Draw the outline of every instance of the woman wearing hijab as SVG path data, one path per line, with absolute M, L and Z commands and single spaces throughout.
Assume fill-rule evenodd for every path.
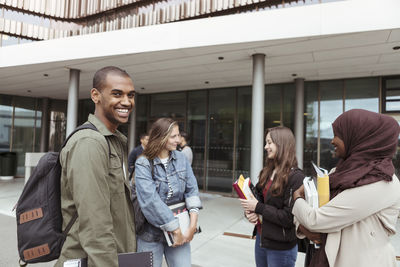
M 399 125 L 394 119 L 388 116 L 359 109 L 354 109 L 344 113 L 337 118 L 332 125 L 334 134 L 332 141 L 336 154 L 340 159 L 334 173 L 330 175 L 330 201 L 318 209 L 311 208 L 304 200 L 304 188 L 302 187 L 293 193 L 294 204 L 292 212 L 297 222 L 302 225 L 298 228 L 306 235 L 310 232 L 321 233 L 321 245 L 312 258 L 310 266 L 351 267 L 364 266 L 396 267 L 395 251 L 390 242 L 389 236 L 394 235 L 396 231 L 395 227 L 400 208 L 400 184 L 398 179 L 394 174 L 394 168 L 392 160 L 397 148 L 399 133 Z M 315 235 L 309 239 L 315 239 Z

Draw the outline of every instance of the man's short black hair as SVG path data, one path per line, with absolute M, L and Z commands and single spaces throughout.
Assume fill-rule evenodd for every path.
M 126 71 L 114 66 L 106 66 L 97 71 L 96 72 L 93 78 L 93 88 L 95 88 L 100 91 L 102 90 L 105 85 L 105 82 L 107 75 L 111 73 L 114 74 L 118 75 L 122 77 L 127 77 L 131 78 L 129 74 Z
M 186 142 L 189 142 L 189 138 L 188 134 L 184 131 L 180 131 L 180 135 L 185 138 Z

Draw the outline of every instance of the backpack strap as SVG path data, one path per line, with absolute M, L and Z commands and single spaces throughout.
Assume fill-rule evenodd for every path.
M 154 178 L 154 165 L 153 160 L 148 160 L 150 164 L 151 172 L 153 180 Z M 132 171 L 129 176 L 129 181 L 132 181 L 132 184 L 136 182 L 133 180 L 132 179 L 134 175 L 135 171 Z
M 66 145 L 70 138 L 77 132 L 84 129 L 90 129 L 98 132 L 98 130 L 95 125 L 90 122 L 89 123 L 85 123 L 81 125 L 74 129 L 74 131 L 67 137 L 62 146 L 62 148 Z M 104 139 L 106 139 L 109 150 L 109 157 L 111 157 L 111 149 L 110 144 L 107 138 Z
M 62 146 L 62 148 L 66 145 L 69 139 L 77 132 L 84 129 L 90 129 L 99 132 L 95 125 L 89 122 L 90 123 L 85 123 L 79 126 L 67 137 Z M 67 225 L 65 229 L 62 233 L 64 240 L 65 240 L 68 233 L 72 227 L 72 226 L 75 222 L 78 216 L 78 212 L 75 212 L 73 216 Z M 105 137 L 109 150 L 109 157 L 111 157 L 111 149 L 110 145 L 109 140 Z

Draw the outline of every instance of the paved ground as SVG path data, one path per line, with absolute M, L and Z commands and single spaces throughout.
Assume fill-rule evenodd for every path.
M 224 233 L 232 233 L 240 235 L 250 235 L 252 231 L 252 225 L 247 222 L 243 217 L 243 213 L 237 199 L 225 197 L 213 194 L 201 194 L 204 208 L 200 213 L 199 222 L 203 232 L 195 236 L 192 242 L 192 267 L 250 267 L 255 266 L 253 249 L 254 247 L 254 240 L 235 236 L 224 235 Z M 1 231 L 0 246 L 0 267 L 13 267 L 18 266 L 18 260 L 15 215 L 11 210 L 18 198 L 23 186 L 23 179 L 15 179 L 11 181 L 0 181 L 0 227 Z M 393 239 L 393 244 L 400 257 L 400 221 L 397 225 L 398 234 Z M 304 255 L 299 252 L 296 267 L 303 267 Z M 53 266 L 53 263 L 31 265 L 37 267 L 44 267 Z M 397 265 L 400 267 L 400 260 Z

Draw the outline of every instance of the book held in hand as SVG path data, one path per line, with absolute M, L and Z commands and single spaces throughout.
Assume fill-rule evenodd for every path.
M 241 174 L 237 180 L 232 185 L 237 194 L 238 194 L 239 198 L 244 199 L 248 199 L 246 200 L 252 199 L 256 199 L 253 193 L 252 188 L 253 186 L 249 177 L 246 178 Z M 259 215 L 258 218 L 259 217 L 257 224 L 261 224 L 262 222 L 262 216 Z
M 122 253 L 118 254 L 118 259 L 119 267 L 153 267 L 153 256 L 152 252 L 133 252 L 129 253 Z M 76 259 L 68 260 L 64 262 L 63 267 L 87 267 L 88 265 L 87 258 L 82 258 L 84 259 Z
M 318 196 L 318 192 L 315 185 L 314 179 L 311 177 L 305 177 L 303 181 L 304 189 L 305 199 L 309 205 L 315 209 L 316 209 L 319 207 Z
M 238 195 L 240 199 L 254 199 L 254 194 L 252 193 L 251 186 L 251 181 L 249 177 L 248 178 L 244 178 L 243 174 L 242 176 L 241 174 L 237 181 L 234 182 L 233 187 Z
M 178 219 L 180 228 L 183 235 L 184 234 L 185 234 L 189 228 L 190 224 L 190 216 L 188 211 L 186 207 L 186 203 L 184 202 L 179 202 L 179 203 L 168 206 L 171 210 L 176 218 Z M 163 231 L 168 244 L 168 246 L 172 246 L 174 243 L 173 232 Z

